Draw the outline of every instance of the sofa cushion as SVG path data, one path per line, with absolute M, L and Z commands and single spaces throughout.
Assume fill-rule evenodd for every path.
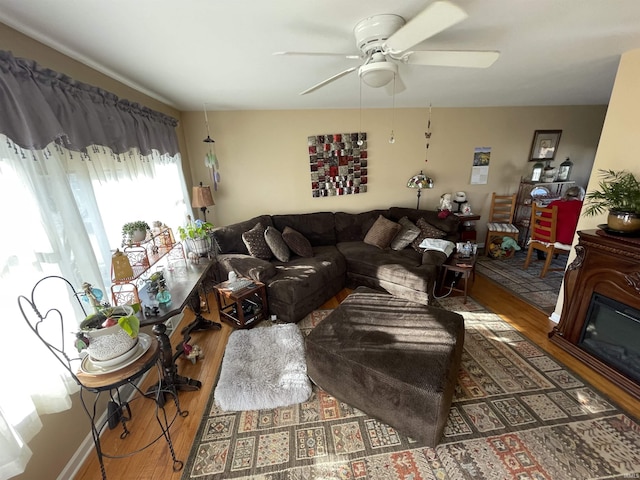
M 336 237 L 336 243 L 340 242 L 355 241 L 362 241 L 365 237 L 367 233 L 380 215 L 387 217 L 387 210 L 373 210 L 368 212 L 356 213 L 337 212 L 334 214 Z
M 373 245 L 381 249 L 386 249 L 402 227 L 400 224 L 387 219 L 381 215 L 379 215 L 376 221 L 367 233 L 363 241 L 368 244 Z
M 346 277 L 346 267 L 345 260 L 335 246 L 320 246 L 313 248 L 314 257 L 303 257 L 293 256 L 287 263 L 272 260 L 278 272 L 267 284 L 267 292 L 270 314 L 276 314 L 279 320 L 290 322 L 296 322 L 312 311 L 316 309 L 344 288 Z
M 422 255 L 422 265 L 429 265 L 440 266 L 446 261 L 448 257 L 445 253 L 433 250 L 426 250 Z
M 260 222 L 252 228 L 242 234 L 243 241 L 250 255 L 257 258 L 268 260 L 274 256 L 265 239 L 265 228 Z
M 288 226 L 302 234 L 309 241 L 312 246 L 335 245 L 336 241 L 334 225 L 334 214 L 331 212 L 315 212 L 317 213 L 299 214 L 277 215 L 272 215 L 273 226 L 281 232 L 284 232 L 285 227 Z
M 269 226 L 265 229 L 264 236 L 265 240 L 270 249 L 275 257 L 279 260 L 283 262 L 289 261 L 290 256 L 290 252 L 289 248 L 284 240 L 280 231 L 273 227 Z
M 422 265 L 422 254 L 410 249 L 405 249 L 401 251 L 383 250 L 371 245 L 356 241 L 357 242 L 342 242 L 337 245 L 339 251 L 345 256 L 348 274 L 375 279 L 379 282 L 387 282 L 397 284 L 410 289 L 427 292 L 429 281 L 434 279 L 429 276 L 435 274 L 436 266 Z
M 423 218 L 419 218 L 415 225 L 420 229 L 420 234 L 416 238 L 411 244 L 414 249 L 418 252 L 422 252 L 420 245 L 425 238 L 434 238 L 441 239 L 446 237 L 448 235 L 446 233 L 430 224 Z
M 405 248 L 410 245 L 413 240 L 415 240 L 420 233 L 420 229 L 412 222 L 405 216 L 401 218 L 398 222 L 401 226 L 401 229 L 391 243 L 390 247 L 394 250 L 401 250 Z
M 269 261 L 243 254 L 222 254 L 217 257 L 222 269 L 225 273 L 232 271 L 236 272 L 240 276 L 249 278 L 255 281 L 266 282 L 276 275 L 277 271 L 275 265 Z
M 212 234 L 217 243 L 221 253 L 236 253 L 249 254 L 248 250 L 245 245 L 242 238 L 242 234 L 254 227 L 257 223 L 261 223 L 265 228 L 273 225 L 271 217 L 267 215 L 261 215 L 248 220 L 222 227 L 218 227 L 212 230 Z
M 301 233 L 290 227 L 286 226 L 282 233 L 282 237 L 289 248 L 296 254 L 302 257 L 313 257 L 313 249 L 308 239 L 303 235 Z

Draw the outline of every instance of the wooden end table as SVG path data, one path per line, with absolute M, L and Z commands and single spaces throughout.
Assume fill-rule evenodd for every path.
M 213 287 L 216 294 L 220 319 L 227 321 L 233 326 L 239 328 L 250 328 L 256 325 L 260 321 L 267 318 L 268 306 L 267 302 L 265 285 L 261 282 L 253 281 L 248 286 L 233 291 L 229 286 L 231 282 L 225 281 Z
M 464 299 L 463 303 L 466 304 L 469 286 L 469 280 L 470 276 L 475 281 L 475 269 L 477 254 L 469 257 L 461 257 L 458 253 L 454 253 L 442 266 L 441 289 L 445 289 L 445 282 L 448 272 L 460 273 L 461 277 L 460 280 L 464 280 L 464 288 L 456 287 L 452 287 L 452 291 L 460 292 L 464 294 Z

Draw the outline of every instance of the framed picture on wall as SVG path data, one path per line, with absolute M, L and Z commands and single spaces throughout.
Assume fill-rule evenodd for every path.
M 551 161 L 554 160 L 562 132 L 562 130 L 536 130 L 534 134 L 529 161 L 543 161 L 547 160 Z

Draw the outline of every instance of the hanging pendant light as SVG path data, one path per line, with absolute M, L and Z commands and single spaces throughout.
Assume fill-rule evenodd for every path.
M 359 127 L 357 144 L 360 148 L 364 143 L 364 141 L 361 134 L 362 132 L 362 80 L 363 79 L 359 78 Z

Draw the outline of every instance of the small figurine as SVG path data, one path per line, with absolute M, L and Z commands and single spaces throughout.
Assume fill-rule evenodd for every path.
M 189 252 L 188 257 L 191 263 L 196 264 L 200 263 L 199 262 L 199 257 L 196 253 L 192 252 Z
M 189 359 L 194 365 L 198 359 L 203 357 L 203 353 L 201 349 L 197 344 L 191 345 L 185 342 L 183 345 L 183 350 L 185 357 Z
M 145 317 L 156 316 L 158 316 L 160 312 L 158 306 L 156 305 L 152 307 L 145 304 L 144 309 L 144 313 Z

